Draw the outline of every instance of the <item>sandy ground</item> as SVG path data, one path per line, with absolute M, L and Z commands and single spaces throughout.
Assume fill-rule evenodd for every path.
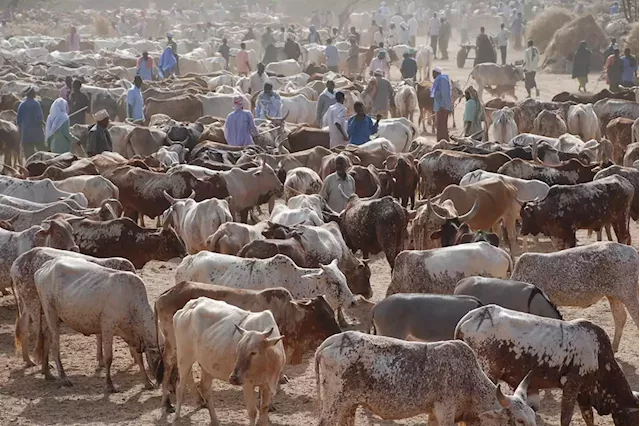
M 137 370 L 123 341 L 116 339 L 112 372 L 114 382 L 120 393 L 104 395 L 104 372 L 96 369 L 95 338 L 83 336 L 64 327 L 61 342 L 63 364 L 74 386 L 66 389 L 44 380 L 37 367 L 25 369 L 21 359 L 14 354 L 13 338 L 16 310 L 12 296 L 0 298 L 0 425 L 85 424 L 103 425 L 110 424 L 143 425 L 166 424 L 173 420 L 173 414 L 167 417 L 160 408 L 161 393 L 160 389 L 145 391 L 136 374 Z M 317 423 L 317 404 L 312 358 L 310 353 L 302 365 L 284 368 L 291 381 L 283 386 L 275 399 L 276 411 L 269 416 L 273 425 L 305 425 Z M 236 425 L 247 424 L 247 417 L 243 402 L 241 389 L 219 381 L 214 381 L 214 390 L 218 417 L 223 425 Z M 638 329 L 629 317 L 617 358 L 634 390 L 638 390 Z M 173 285 L 175 264 L 160 262 L 151 262 L 139 271 L 147 286 L 150 302 L 154 302 L 159 294 Z M 566 319 L 582 317 L 594 321 L 613 336 L 613 321 L 606 299 L 586 309 L 560 308 Z M 375 302 L 383 298 L 390 281 L 390 270 L 385 259 L 377 256 L 371 265 Z M 542 393 L 542 409 L 538 418 L 538 424 L 548 426 L 559 425 L 559 391 Z M 578 87 L 568 77 L 542 74 L 538 79 L 541 90 L 541 98 L 548 100 L 556 93 Z M 194 407 L 195 399 L 189 394 L 184 408 L 182 424 L 204 424 L 209 422 L 208 411 Z M 464 83 L 471 69 L 471 60 L 465 69 L 459 70 L 454 63 L 457 46 L 452 44 L 449 61 L 436 61 L 452 78 Z M 357 418 L 357 425 L 426 424 L 426 417 L 422 416 L 399 422 L 386 422 L 360 409 Z M 596 416 L 596 425 L 614 425 L 610 418 Z M 632 222 L 633 245 L 638 249 L 638 226 Z M 548 240 L 543 240 L 533 251 L 548 251 L 550 246 Z M 460 131 L 462 108 L 460 104 L 457 109 L 458 129 L 450 130 L 456 134 Z M 576 409 L 571 425 L 585 424 Z M 592 243 L 596 237 L 587 241 L 585 232 L 580 232 L 580 244 Z M 521 59 L 522 53 L 509 52 L 509 61 Z M 527 95 L 521 85 L 516 92 L 521 100 Z

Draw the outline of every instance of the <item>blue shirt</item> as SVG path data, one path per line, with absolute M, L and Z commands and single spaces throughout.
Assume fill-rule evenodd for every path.
M 365 115 L 364 119 L 357 119 L 357 115 L 354 115 L 348 119 L 347 130 L 349 138 L 349 143 L 355 145 L 362 145 L 370 140 L 370 136 L 374 134 L 378 131 L 378 127 L 369 116 Z
M 43 127 L 43 114 L 40 102 L 34 99 L 27 98 L 19 104 L 17 115 L 17 124 L 20 130 L 21 138 L 22 143 L 34 144 L 43 143 L 45 139 Z
M 233 146 L 242 146 L 251 145 L 253 142 L 251 135 L 257 135 L 258 133 L 251 112 L 246 110 L 238 109 L 228 115 L 225 122 L 225 137 L 228 145 Z
M 282 105 L 280 95 L 274 92 L 268 97 L 264 92 L 258 96 L 255 109 L 256 117 L 262 119 L 267 119 L 267 115 L 272 118 L 281 117 Z
M 441 108 L 450 111 L 452 110 L 451 97 L 451 86 L 448 75 L 440 74 L 435 79 L 431 91 L 431 96 L 434 100 L 434 105 L 433 109 L 434 113 L 439 111 Z
M 335 67 L 339 65 L 339 53 L 337 47 L 334 45 L 328 45 L 325 49 L 324 54 L 326 59 L 326 63 L 327 67 Z
M 153 66 L 149 67 L 149 63 L 153 64 L 153 62 L 149 60 L 149 61 L 142 60 L 139 65 L 137 69 L 137 74 L 141 77 L 143 81 L 147 81 L 152 80 L 152 70 Z
M 513 21 L 512 28 L 512 32 L 515 34 L 520 34 L 522 31 L 522 21 L 521 19 L 516 17 L 517 18 Z
M 635 66 L 631 67 L 631 59 L 625 56 L 624 55 L 621 59 L 623 65 L 622 82 L 635 82 L 635 73 L 638 69 L 638 61 L 639 60 L 635 59 Z
M 142 94 L 140 88 L 133 86 L 127 93 L 127 117 L 131 118 L 135 121 L 144 120 L 144 103 Z M 130 116 L 129 109 L 130 107 L 132 110 L 132 116 Z

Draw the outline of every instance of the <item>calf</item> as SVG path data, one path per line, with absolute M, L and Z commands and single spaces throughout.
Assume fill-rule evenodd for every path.
M 77 252 L 78 248 L 73 239 L 71 229 L 69 225 L 63 221 L 57 220 L 44 221 L 41 226 L 36 225 L 21 232 L 14 232 L 7 230 L 0 230 L 0 290 L 4 296 L 8 294 L 7 288 L 11 287 L 11 282 L 9 272 L 12 264 L 20 255 L 33 248 L 39 246 L 46 246 L 58 249 Z
M 294 196 L 301 194 L 315 194 L 319 192 L 322 186 L 322 181 L 316 172 L 306 167 L 298 167 L 286 172 L 286 177 L 284 181 L 284 198 L 286 202 Z
M 406 208 L 410 200 L 412 208 L 415 208 L 415 195 L 419 180 L 419 176 L 417 166 L 417 162 L 411 154 L 396 154 L 389 157 L 385 161 L 385 167 L 390 170 L 394 180 L 393 196 L 400 200 L 402 206 Z
M 536 117 L 533 123 L 533 133 L 544 136 L 551 137 L 558 137 L 567 132 L 567 125 L 565 121 L 558 111 L 548 110 L 542 110 Z
M 73 236 L 78 245 L 80 252 L 87 255 L 102 258 L 106 258 L 118 256 L 123 257 L 131 261 L 136 268 L 140 269 L 151 260 L 159 260 L 164 261 L 179 257 L 187 256 L 184 246 L 174 231 L 170 229 L 153 229 L 140 227 L 135 222 L 128 218 L 122 218 L 106 221 L 97 221 L 86 219 L 74 218 L 67 220 L 73 230 Z
M 165 369 L 162 379 L 163 405 L 169 413 L 173 411 L 169 399 L 169 382 L 175 362 L 175 331 L 173 325 L 173 315 L 189 301 L 201 297 L 223 301 L 243 309 L 254 312 L 270 310 L 281 332 L 285 333 L 282 341 L 284 346 L 287 363 L 296 365 L 301 363 L 303 355 L 310 350 L 315 350 L 324 339 L 341 331 L 334 318 L 333 312 L 322 295 L 312 299 L 294 300 L 290 292 L 283 288 L 271 288 L 260 291 L 234 289 L 222 286 L 192 282 L 182 282 L 161 294 L 155 304 L 155 316 L 164 337 L 164 346 L 163 357 Z
M 592 181 L 594 176 L 601 168 L 591 164 L 586 165 L 575 159 L 571 159 L 562 163 L 553 166 L 528 162 L 521 159 L 514 159 L 507 162 L 497 169 L 497 173 L 516 178 L 528 180 L 535 179 L 543 182 L 550 186 L 555 185 L 573 185 Z
M 155 371 L 159 361 L 159 353 L 153 313 L 149 305 L 145 285 L 135 273 L 112 270 L 80 258 L 63 257 L 44 264 L 34 275 L 34 280 L 51 337 L 51 344 L 61 383 L 67 386 L 71 384 L 64 371 L 60 358 L 60 325 L 63 321 L 67 326 L 86 335 L 95 334 L 101 335 L 105 359 L 107 392 L 115 392 L 111 377 L 112 347 L 114 334 L 121 337 L 129 346 L 140 371 L 147 389 L 153 388 L 145 371 L 141 353 L 145 353 L 151 371 Z M 48 353 L 48 340 L 45 340 L 44 354 Z
M 321 407 L 319 425 L 354 424 L 357 406 L 363 406 L 384 420 L 404 419 L 425 413 L 429 414 L 430 422 L 441 425 L 451 425 L 458 422 L 491 426 L 534 426 L 536 422 L 534 411 L 526 405 L 528 377 L 518 386 L 513 396 L 504 396 L 499 387 L 492 382 L 482 370 L 474 353 L 465 342 L 449 341 L 434 343 L 408 342 L 381 336 L 373 336 L 351 331 L 328 337 L 316 351 L 315 360 L 316 386 Z
M 522 221 L 522 235 L 536 235 L 542 233 L 552 238 L 553 242 L 560 248 L 575 247 L 576 243 L 576 229 L 599 229 L 608 224 L 612 224 L 619 242 L 631 244 L 631 238 L 629 232 L 629 219 L 631 203 L 635 194 L 634 187 L 625 178 L 615 175 L 582 184 L 568 185 L 555 185 L 551 187 L 545 200 L 523 203 L 520 214 Z
M 517 386 L 522 377 L 530 377 L 530 386 L 537 395 L 537 389 L 562 388 L 562 395 L 560 413 L 560 426 L 570 426 L 576 400 L 587 425 L 594 425 L 592 406 L 601 415 L 611 414 L 616 425 L 632 426 L 638 423 L 638 403 L 622 370 L 615 359 L 609 338 L 601 328 L 589 321 L 582 319 L 567 322 L 509 310 L 495 305 L 489 305 L 473 310 L 460 320 L 455 332 L 455 337 L 464 341 L 477 353 L 479 363 L 491 379 L 505 381 L 511 386 Z
M 604 297 L 608 299 L 614 319 L 615 329 L 613 344 L 614 351 L 618 350 L 626 318 L 625 305 L 637 327 L 639 323 L 638 290 L 638 252 L 632 247 L 612 242 L 599 242 L 590 245 L 568 249 L 553 253 L 524 253 L 516 263 L 510 279 L 528 282 L 535 285 L 547 294 L 552 302 L 561 306 L 574 306 L 585 308 L 594 304 Z
M 635 119 L 620 117 L 618 117 L 611 120 L 605 127 L 605 135 L 610 140 L 613 145 L 614 155 L 613 159 L 618 164 L 622 163 L 624 155 L 627 145 L 632 142 L 632 127 Z
M 247 259 L 203 251 L 195 255 L 187 256 L 176 269 L 175 279 L 177 283 L 184 281 L 194 281 L 224 285 L 231 287 L 258 290 L 272 287 L 273 283 L 277 283 L 291 292 L 294 298 L 309 298 L 324 294 L 333 309 L 355 306 L 356 300 L 347 285 L 346 278 L 337 266 L 338 261 L 334 260 L 328 265 L 323 265 L 319 268 L 298 268 L 293 261 L 286 256 L 278 255 L 268 259 Z
M 456 326 L 461 318 L 471 310 L 483 305 L 477 298 L 469 296 L 457 296 L 426 294 L 395 294 L 377 303 L 372 311 L 372 321 L 375 334 L 405 340 L 416 340 L 428 342 L 451 340 Z
M 255 425 L 257 412 L 259 407 L 258 423 L 263 426 L 268 425 L 268 409 L 271 399 L 276 393 L 279 380 L 286 361 L 285 352 L 281 341 L 283 337 L 271 312 L 267 310 L 257 313 L 253 313 L 217 300 L 202 297 L 190 301 L 174 315 L 173 322 L 178 363 L 179 383 L 176 393 L 176 411 L 174 422 L 178 422 L 187 382 L 193 383 L 191 368 L 197 361 L 202 371 L 202 387 L 213 424 L 218 423 L 213 402 L 212 379 L 228 380 L 230 384 L 243 386 L 246 407 L 248 412 L 250 425 Z M 260 400 L 256 402 L 254 394 L 255 387 L 259 387 Z
M 456 285 L 462 278 L 478 275 L 505 279 L 512 266 L 509 255 L 503 250 L 483 242 L 453 246 L 421 251 L 402 251 L 396 259 L 396 267 L 393 271 L 391 282 L 387 291 L 387 297 L 397 293 L 421 293 L 452 294 Z
M 229 207 L 232 201 L 231 197 L 227 197 L 225 200 L 211 199 L 197 202 L 190 197 L 186 199 L 178 199 L 171 197 L 165 190 L 164 195 L 166 200 L 170 202 L 171 207 L 164 213 L 165 219 L 163 224 L 163 228 L 173 227 L 184 242 L 187 254 L 194 254 L 202 250 L 207 250 L 206 240 L 209 236 L 215 233 L 222 223 L 233 221 Z M 192 192 L 193 197 L 196 192 Z
M 314 210 L 308 207 L 296 208 L 289 208 L 288 206 L 279 204 L 280 205 L 275 206 L 269 219 L 270 222 L 285 225 L 289 225 L 304 224 L 320 226 L 324 223 L 321 215 L 320 215 Z
M 465 278 L 458 282 L 452 294 L 459 295 L 473 296 L 481 301 L 483 305 L 495 304 L 509 309 L 555 319 L 563 319 L 561 314 L 545 293 L 539 288 L 534 285 L 526 282 L 474 276 Z
M 207 250 L 223 254 L 235 255 L 246 245 L 255 240 L 262 240 L 266 238 L 261 234 L 268 226 L 267 222 L 261 222 L 254 225 L 250 225 L 233 222 L 224 222 L 214 234 L 207 238 L 206 242 Z

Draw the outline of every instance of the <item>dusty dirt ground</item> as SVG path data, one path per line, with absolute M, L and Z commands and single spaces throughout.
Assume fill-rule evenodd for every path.
M 112 371 L 114 383 L 120 393 L 104 395 L 104 371 L 97 370 L 95 337 L 86 337 L 63 327 L 61 342 L 62 362 L 74 386 L 66 389 L 44 379 L 37 367 L 25 369 L 21 359 L 14 354 L 13 338 L 16 309 L 12 296 L 0 297 L 0 425 L 86 424 L 99 425 L 115 424 L 130 425 L 144 425 L 167 424 L 173 420 L 173 415 L 166 416 L 160 408 L 161 389 L 145 391 L 137 375 L 137 370 L 124 343 L 116 338 Z M 312 354 L 309 354 L 302 365 L 284 368 L 291 382 L 283 385 L 275 399 L 276 411 L 270 414 L 270 422 L 275 425 L 309 425 L 317 422 L 317 406 Z M 223 425 L 244 425 L 248 422 L 241 389 L 219 381 L 214 381 L 214 391 L 218 417 Z M 638 390 L 638 331 L 633 321 L 628 317 L 619 352 L 616 357 L 634 390 Z M 165 290 L 173 285 L 175 264 L 160 262 L 150 262 L 139 272 L 146 283 L 151 304 Z M 605 299 L 586 309 L 560 308 L 566 319 L 586 318 L 603 327 L 612 337 L 613 333 L 613 319 Z M 560 391 L 542 392 L 542 408 L 538 418 L 538 426 L 559 426 Z M 564 90 L 574 90 L 578 85 L 567 76 L 541 74 L 538 79 L 542 99 L 548 100 L 555 94 Z M 379 301 L 383 298 L 390 281 L 390 270 L 384 257 L 376 257 L 371 266 L 372 271 L 373 301 Z M 195 408 L 193 395 L 188 395 L 183 412 L 182 424 L 209 424 L 208 410 Z M 435 62 L 463 84 L 471 68 L 472 60 L 461 70 L 454 65 L 457 44 L 451 43 L 448 61 Z M 426 415 L 397 422 L 387 422 L 359 409 L 356 425 L 426 424 Z M 549 240 L 542 238 L 540 244 L 531 251 L 550 251 Z M 610 417 L 596 416 L 596 425 L 614 425 Z M 457 135 L 461 128 L 462 104 L 456 109 L 458 129 L 451 129 Z M 638 226 L 632 222 L 633 246 L 638 249 Z M 579 232 L 579 245 L 595 241 L 595 235 L 588 241 L 585 232 Z M 581 415 L 576 409 L 571 425 L 584 425 Z M 522 52 L 509 52 L 509 62 L 522 58 Z M 521 82 L 516 93 L 523 100 L 526 93 Z M 595 84 L 592 80 L 588 87 L 593 90 Z

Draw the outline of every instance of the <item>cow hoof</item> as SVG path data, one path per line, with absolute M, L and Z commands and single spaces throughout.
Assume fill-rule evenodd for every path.
M 280 379 L 279 384 L 288 384 L 290 380 L 289 379 L 286 375 L 283 374 Z
M 60 379 L 60 385 L 64 387 L 72 387 L 73 385 L 71 381 L 67 378 L 63 378 L 65 379 Z
M 37 365 L 31 361 L 32 360 L 29 360 L 25 361 L 25 368 L 35 367 L 33 366 Z
M 175 408 L 169 404 L 165 408 L 165 412 L 168 414 L 175 413 Z
M 45 380 L 50 381 L 55 381 L 56 379 L 56 377 L 49 373 L 46 373 L 44 374 Z
M 148 382 L 147 382 L 144 387 L 145 390 L 151 390 L 155 389 L 155 387 L 152 383 Z
M 105 389 L 105 392 L 108 393 L 118 393 L 119 391 L 112 385 L 107 385 Z
M 273 404 L 269 404 L 268 412 L 276 412 L 276 408 L 275 407 Z

